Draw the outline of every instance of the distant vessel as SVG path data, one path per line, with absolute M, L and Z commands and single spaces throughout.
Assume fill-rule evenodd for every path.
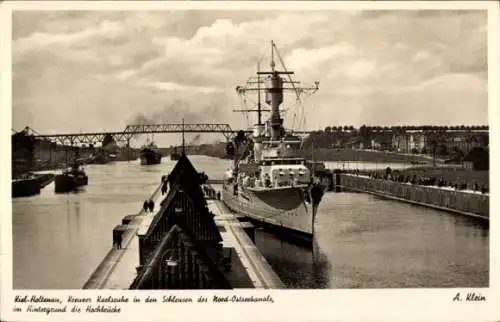
M 292 72 L 287 71 L 280 57 L 274 42 L 271 42 L 271 70 L 265 72 L 257 71 L 257 80 L 252 80 L 247 84 L 257 84 L 257 88 L 240 86 L 235 89 L 240 94 L 250 90 L 258 92 L 258 108 L 254 110 L 242 110 L 258 112 L 258 121 L 250 138 L 245 135 L 244 131 L 240 131 L 236 137 L 226 148 L 226 152 L 233 157 L 234 163 L 227 173 L 224 179 L 222 198 L 225 204 L 234 211 L 265 224 L 271 228 L 311 244 L 313 237 L 315 216 L 324 192 L 319 180 L 309 168 L 306 159 L 299 156 L 302 142 L 300 138 L 286 131 L 283 126 L 283 120 L 280 114 L 280 106 L 283 101 L 283 89 L 294 90 L 298 98 L 300 94 L 309 91 L 313 93 L 318 89 L 319 81 L 311 88 L 296 88 L 297 83 L 291 79 Z M 265 123 L 260 122 L 262 110 L 260 96 L 261 89 L 265 94 L 265 102 L 270 108 L 271 115 Z M 284 71 L 275 71 L 274 54 L 275 50 L 283 66 Z M 262 75 L 266 76 L 266 80 L 261 80 Z M 285 88 L 283 84 L 291 84 Z M 281 76 L 286 75 L 288 80 Z M 266 85 L 262 89 L 261 84 Z
M 176 161 L 180 159 L 181 155 L 178 151 L 176 146 L 175 148 L 174 146 L 173 150 L 170 155 L 170 159 L 173 161 Z
M 97 152 L 90 155 L 87 160 L 86 163 L 93 164 L 106 164 L 112 162 L 116 160 L 116 155 L 112 154 L 107 151 L 100 149 Z
M 62 174 L 56 175 L 55 180 L 55 193 L 65 193 L 73 191 L 80 187 L 88 184 L 88 177 L 85 172 L 82 166 L 75 163 L 69 169 L 65 170 Z
M 170 155 L 170 159 L 173 161 L 175 161 L 179 160 L 183 152 L 184 154 L 185 152 L 185 145 L 184 126 L 184 119 L 182 119 L 182 128 L 181 126 L 182 139 L 181 152 L 179 152 L 177 147 L 174 147 L 173 150 Z
M 150 143 L 142 147 L 140 151 L 140 164 L 143 165 L 150 165 L 159 164 L 161 163 L 162 155 L 159 151 L 156 145 L 151 141 Z

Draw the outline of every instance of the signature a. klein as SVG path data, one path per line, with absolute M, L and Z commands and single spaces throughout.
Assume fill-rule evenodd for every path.
M 481 294 L 482 293 L 469 292 L 466 294 L 465 301 L 471 302 L 475 302 L 486 301 L 486 297 Z M 454 296 L 453 301 L 462 301 L 461 293 L 459 292 Z

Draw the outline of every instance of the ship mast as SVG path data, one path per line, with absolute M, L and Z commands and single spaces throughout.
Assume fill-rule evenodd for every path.
M 262 112 L 267 111 L 271 112 L 268 121 L 265 122 L 269 127 L 271 141 L 277 141 L 281 139 L 284 133 L 283 123 L 283 119 L 280 114 L 280 106 L 283 102 L 283 98 L 284 90 L 291 90 L 295 92 L 298 99 L 302 93 L 309 91 L 313 93 L 317 91 L 319 82 L 315 82 L 314 87 L 298 87 L 299 82 L 292 80 L 293 71 L 288 71 L 283 61 L 274 41 L 271 41 L 271 58 L 269 71 L 261 71 L 259 62 L 258 65 L 257 80 L 247 81 L 247 86 L 237 86 L 236 90 L 239 95 L 245 96 L 248 91 L 257 91 L 258 95 L 257 109 L 232 110 L 236 112 L 258 112 L 258 117 L 257 124 L 262 126 Z M 262 109 L 261 96 L 261 90 L 265 90 L 265 103 L 271 109 Z M 279 71 L 275 69 L 275 53 L 284 71 Z M 262 79 L 261 75 L 266 75 L 266 79 Z M 257 86 L 251 86 L 257 82 Z M 264 87 L 261 86 L 261 81 L 264 85 Z M 281 76 L 287 76 L 286 78 Z M 287 86 L 283 85 L 291 84 Z
M 258 62 L 257 65 L 257 78 L 258 90 L 257 88 L 258 94 L 258 124 L 259 126 L 262 125 L 262 121 L 261 119 L 262 115 L 261 102 L 261 98 L 260 79 L 260 73 L 259 75 L 260 69 L 260 62 Z
M 181 131 L 182 135 L 182 153 L 186 154 L 185 153 L 185 143 L 184 128 L 184 118 L 182 118 L 182 133 Z
M 276 71 L 275 68 L 274 53 L 275 45 L 273 40 L 271 40 L 271 60 L 270 64 L 271 70 L 270 72 L 263 72 L 259 71 L 257 75 L 270 75 L 267 81 L 266 90 L 266 103 L 271 106 L 271 114 L 269 122 L 271 129 L 271 141 L 279 140 L 281 138 L 283 126 L 283 120 L 280 115 L 279 108 L 283 101 L 283 80 L 279 75 L 291 75 L 295 72 L 281 71 Z

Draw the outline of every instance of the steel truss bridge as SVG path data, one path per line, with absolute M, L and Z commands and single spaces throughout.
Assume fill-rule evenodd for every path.
M 59 143 L 63 145 L 70 145 L 91 144 L 102 143 L 105 137 L 110 136 L 117 142 L 126 142 L 128 146 L 132 138 L 137 135 L 142 134 L 167 133 L 221 133 L 228 141 L 235 136 L 238 131 L 232 130 L 229 124 L 219 124 L 207 123 L 203 124 L 173 123 L 170 124 L 136 125 L 130 125 L 126 126 L 125 130 L 121 132 L 99 132 L 79 133 L 57 134 L 42 135 L 35 132 L 33 136 L 39 139 L 43 139 Z M 292 133 L 299 135 L 307 135 L 311 131 L 295 131 Z M 251 130 L 246 130 L 245 133 L 251 133 Z

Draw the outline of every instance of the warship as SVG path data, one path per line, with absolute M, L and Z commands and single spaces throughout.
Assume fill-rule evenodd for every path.
M 303 92 L 311 95 L 319 89 L 317 80 L 312 87 L 299 87 L 297 82 L 292 79 L 293 72 L 287 70 L 275 44 L 271 40 L 271 54 L 270 71 L 260 71 L 260 63 L 258 64 L 257 77 L 249 80 L 245 86 L 237 86 L 236 91 L 240 95 L 250 91 L 257 91 L 258 98 L 257 109 L 236 110 L 236 111 L 257 112 L 258 118 L 251 134 L 247 135 L 242 129 L 226 147 L 226 152 L 233 160 L 231 167 L 226 173 L 223 180 L 222 199 L 226 206 L 233 211 L 260 223 L 276 232 L 309 244 L 313 241 L 315 216 L 325 190 L 321 183 L 308 166 L 305 158 L 301 157 L 302 141 L 300 137 L 285 129 L 280 107 L 283 102 L 284 90 L 294 91 L 298 99 Z M 274 58 L 275 52 L 284 70 L 276 71 Z M 262 109 L 261 92 L 265 94 L 265 102 L 267 109 Z M 269 118 L 262 123 L 262 112 L 270 112 Z

